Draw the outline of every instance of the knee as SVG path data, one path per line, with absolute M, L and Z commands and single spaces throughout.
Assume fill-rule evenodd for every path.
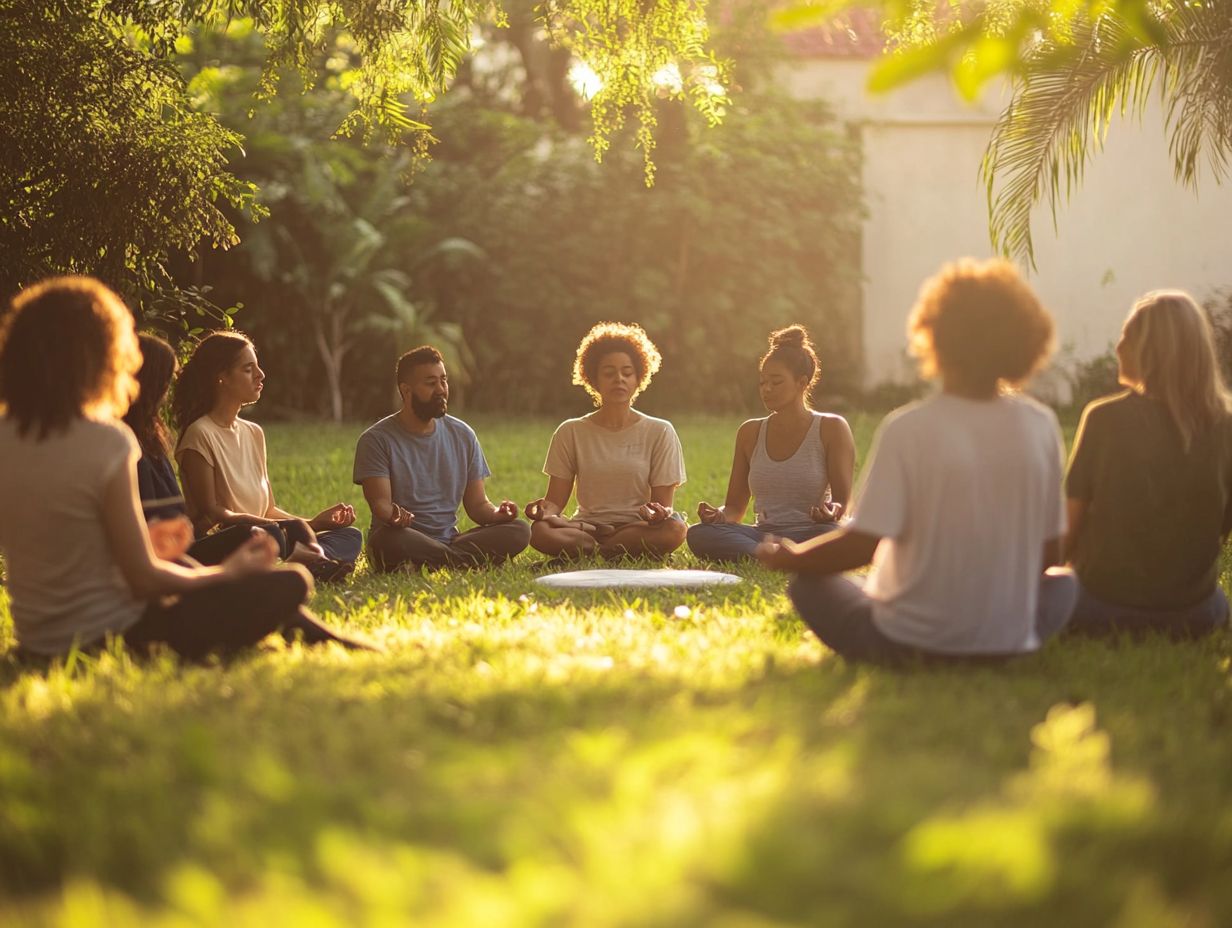
M 512 543 L 519 545 L 520 549 L 525 547 L 530 542 L 532 535 L 532 526 L 526 522 L 518 519 L 506 524 L 506 531 Z
M 297 563 L 284 565 L 266 575 L 270 588 L 275 591 L 278 599 L 291 605 L 299 605 L 305 602 L 315 587 L 311 574 L 303 565 Z
M 684 543 L 686 539 L 688 531 L 688 526 L 682 519 L 670 518 L 663 524 L 663 537 L 667 545 L 670 545 L 669 550 L 674 550 Z
M 718 526 L 705 523 L 698 523 L 687 528 L 686 539 L 688 546 L 696 556 L 704 558 L 711 556 L 714 550 L 714 545 L 721 533 Z

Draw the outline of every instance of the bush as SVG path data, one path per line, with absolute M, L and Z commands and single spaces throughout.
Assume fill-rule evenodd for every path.
M 596 320 L 637 321 L 647 329 L 666 359 L 645 403 L 651 409 L 744 410 L 756 405 L 756 366 L 770 330 L 797 321 L 809 326 L 823 358 L 822 393 L 851 395 L 860 377 L 859 150 L 823 105 L 750 98 L 716 130 L 679 123 L 674 134 L 665 111 L 655 187 L 644 186 L 641 158 L 618 147 L 598 166 L 584 140 L 540 131 L 526 120 L 503 113 L 458 108 L 436 114 L 443 142 L 411 192 L 417 209 L 442 234 L 472 240 L 489 255 L 485 274 L 443 277 L 431 294 L 442 316 L 460 321 L 476 367 L 468 401 L 481 408 L 560 413 L 584 409 L 589 401 L 569 383 L 572 357 L 580 338 Z

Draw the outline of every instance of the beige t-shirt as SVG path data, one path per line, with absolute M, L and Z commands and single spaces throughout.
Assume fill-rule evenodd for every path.
M 0 417 L 0 550 L 6 558 L 8 588 L 17 643 L 35 654 L 52 655 L 67 652 L 73 644 L 88 645 L 111 633 L 121 633 L 137 621 L 145 604 L 134 598 L 114 561 L 102 519 L 104 489 L 122 467 L 134 472 L 141 451 L 132 433 L 124 424 L 77 419 L 66 428 L 38 441 L 31 432 L 19 438 L 14 421 Z
M 638 508 L 650 499 L 651 488 L 655 486 L 680 486 L 687 479 L 680 440 L 670 422 L 638 413 L 638 420 L 621 431 L 612 431 L 597 425 L 588 417 L 567 420 L 558 427 L 552 438 L 543 471 L 549 476 L 576 481 L 577 511 L 575 517 L 605 523 L 617 524 L 639 520 Z
M 238 417 L 230 428 L 222 428 L 207 415 L 199 418 L 190 424 L 181 436 L 175 452 L 177 462 L 183 471 L 183 456 L 186 451 L 198 452 L 214 470 L 215 499 L 222 506 L 232 511 L 259 517 L 266 516 L 270 507 L 271 494 L 267 471 L 265 438 L 262 429 L 255 423 Z M 201 514 L 195 510 L 188 496 L 188 515 L 195 523 Z

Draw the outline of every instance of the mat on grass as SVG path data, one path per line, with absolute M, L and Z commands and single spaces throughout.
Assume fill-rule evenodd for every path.
M 591 569 L 550 574 L 536 578 L 536 583 L 555 588 L 622 588 L 673 587 L 684 588 L 741 583 L 740 576 L 714 571 L 678 569 Z

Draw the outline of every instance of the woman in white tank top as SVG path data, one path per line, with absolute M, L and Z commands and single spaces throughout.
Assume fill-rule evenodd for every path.
M 795 325 L 770 334 L 770 349 L 760 362 L 760 394 L 770 416 L 745 421 L 737 432 L 735 453 L 724 506 L 716 508 L 706 501 L 698 504 L 700 523 L 689 528 L 687 542 L 697 558 L 727 562 L 753 557 L 758 544 L 768 535 L 802 541 L 836 528 L 850 499 L 855 459 L 854 439 L 848 424 L 841 416 L 816 412 L 808 406 L 808 396 L 818 377 L 818 360 L 805 328 Z M 742 524 L 751 498 L 755 499 L 755 524 Z

